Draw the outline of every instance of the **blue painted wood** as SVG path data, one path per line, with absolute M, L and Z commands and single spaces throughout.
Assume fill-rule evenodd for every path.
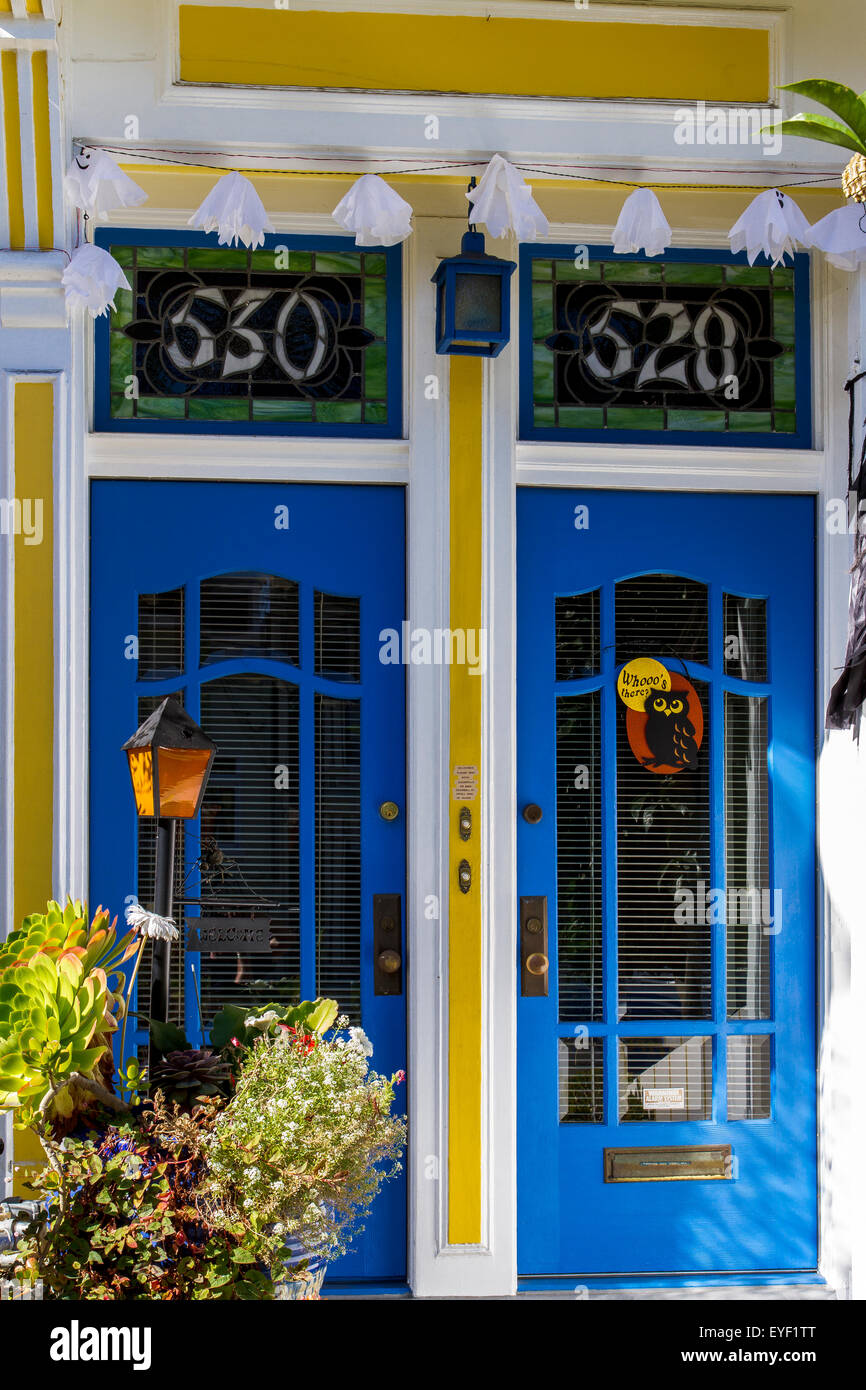
M 215 420 L 166 420 L 117 419 L 111 415 L 110 386 L 110 317 L 100 316 L 94 323 L 94 428 L 117 432 L 318 436 L 322 437 L 399 438 L 402 434 L 402 331 L 402 246 L 390 247 L 364 247 L 364 253 L 384 255 L 386 263 L 387 422 L 378 424 Z M 169 229 L 96 228 L 93 241 L 104 249 L 124 245 L 218 249 L 215 235 Z M 344 253 L 356 251 L 353 240 L 338 236 L 305 236 L 266 233 L 261 251 L 282 248 Z
M 812 448 L 812 409 L 810 315 L 810 267 L 808 254 L 798 253 L 793 256 L 794 279 L 796 432 L 789 434 L 738 431 L 586 429 L 536 426 L 534 422 L 533 379 L 533 323 L 532 266 L 535 259 L 566 258 L 572 262 L 578 248 L 574 244 L 523 244 L 519 249 L 519 435 L 522 440 L 637 444 L 698 445 L 756 448 Z M 735 254 L 718 249 L 672 249 L 651 258 L 640 252 L 623 256 L 621 261 L 748 265 L 746 252 Z M 590 261 L 617 259 L 610 245 L 586 246 Z M 634 283 L 635 296 L 639 298 L 640 283 Z
M 814 1270 L 817 1260 L 816 1121 L 814 567 L 814 504 L 812 498 L 608 492 L 534 488 L 518 493 L 518 806 L 537 801 L 546 811 L 539 825 L 518 824 L 518 893 L 548 895 L 552 991 L 547 999 L 518 999 L 518 1152 L 519 1270 L 522 1275 Z M 722 927 L 714 932 L 713 1017 L 708 1020 L 616 1021 L 616 965 L 613 714 L 616 698 L 610 591 L 617 580 L 648 572 L 679 573 L 709 584 L 713 648 L 710 668 L 687 665 L 687 674 L 710 680 L 712 776 L 716 806 L 712 826 L 713 873 L 724 887 L 722 691 L 770 694 L 771 884 L 782 891 L 783 929 L 772 940 L 775 1019 L 727 1022 Z M 574 1036 L 576 1024 L 558 1022 L 556 957 L 557 919 L 554 710 L 554 597 L 602 586 L 604 816 L 605 1021 L 586 1025 L 587 1034 L 604 1039 L 606 1078 L 605 1124 L 558 1123 L 557 1038 Z M 617 1122 L 616 1040 L 622 1036 L 679 1036 L 704 1035 L 714 1040 L 715 1119 L 704 1122 Z M 687 1145 L 730 1142 L 735 1160 L 734 1180 L 613 1184 L 603 1182 L 603 1147 Z M 724 1088 L 727 1035 L 771 1034 L 774 1040 L 772 1119 L 727 1123 Z M 767 596 L 769 682 L 750 684 L 723 675 L 720 613 L 721 591 Z M 589 505 L 589 530 L 574 530 L 574 506 Z M 562 684 L 563 691 L 600 685 L 590 680 Z
M 379 631 L 399 627 L 404 615 L 404 500 L 402 488 L 224 483 L 98 481 L 92 487 L 90 898 L 121 914 L 136 885 L 136 819 L 122 743 L 137 726 L 137 697 L 183 688 L 190 713 L 199 718 L 201 684 L 231 673 L 261 671 L 299 685 L 301 706 L 301 924 L 303 993 L 314 996 L 314 855 L 313 700 L 316 691 L 362 701 L 362 1023 L 374 1045 L 373 1066 L 387 1075 L 406 1066 L 405 997 L 379 998 L 372 993 L 372 900 L 374 892 L 405 892 L 405 816 L 390 824 L 377 815 L 382 800 L 394 800 L 405 810 L 405 671 L 379 662 Z M 301 668 L 269 660 L 234 660 L 198 666 L 198 582 L 212 574 L 263 570 L 300 581 Z M 125 658 L 125 638 L 138 630 L 138 595 L 180 587 L 186 587 L 186 672 L 183 679 L 138 682 L 136 662 Z M 312 590 L 360 596 L 362 681 L 349 686 L 313 674 Z M 405 1180 L 388 1183 L 378 1198 L 358 1249 L 333 1267 L 336 1275 L 354 1279 L 405 1277 Z M 188 961 L 186 1022 L 192 1041 L 198 1041 L 198 1025 Z M 274 529 L 277 506 L 289 507 L 290 530 Z M 128 1039 L 130 1047 L 146 1039 L 140 1029 Z M 199 840 L 190 839 L 193 859 Z

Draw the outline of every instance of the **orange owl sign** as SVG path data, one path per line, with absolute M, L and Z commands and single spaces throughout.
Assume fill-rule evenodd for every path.
M 704 732 L 703 712 L 699 697 L 692 683 L 682 674 L 668 671 L 661 663 L 651 658 L 637 658 L 622 667 L 617 682 L 618 693 L 626 708 L 626 731 L 631 749 L 636 759 L 652 773 L 671 774 L 695 767 Z

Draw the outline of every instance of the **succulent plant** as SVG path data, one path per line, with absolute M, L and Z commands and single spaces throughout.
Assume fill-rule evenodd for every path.
M 197 1100 L 213 1096 L 229 1094 L 230 1067 L 208 1049 L 188 1049 L 170 1052 L 153 1068 L 150 1084 L 152 1090 L 161 1090 L 168 1101 L 176 1103 L 190 1109 Z
M 46 1120 L 67 1121 L 79 1106 L 93 1104 L 93 1097 L 69 1082 L 75 1073 L 95 1083 L 103 1093 L 110 1085 L 110 1036 L 123 1012 L 122 975 L 118 968 L 136 950 L 131 936 L 118 942 L 113 921 L 100 907 L 90 922 L 84 905 L 69 900 L 64 908 L 50 901 L 45 912 L 32 914 L 0 944 L 0 1109 L 16 1108 L 23 1123 L 36 1114 L 49 1093 L 53 1093 L 44 1110 Z

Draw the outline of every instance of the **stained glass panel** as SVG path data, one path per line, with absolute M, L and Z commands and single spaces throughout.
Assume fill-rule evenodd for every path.
M 548 437 L 555 433 L 588 438 L 605 431 L 676 432 L 710 436 L 731 435 L 730 444 L 773 441 L 782 446 L 802 443 L 809 427 L 807 343 L 797 340 L 798 308 L 808 297 L 807 268 L 773 268 L 689 259 L 630 260 L 605 254 L 549 256 L 546 247 L 524 250 L 521 432 L 526 437 Z
M 111 429 L 148 421 L 148 428 L 194 426 L 199 429 L 239 426 L 289 433 L 323 429 L 346 434 L 400 434 L 398 261 L 389 253 L 334 249 L 333 240 L 320 239 L 299 251 L 280 241 L 274 248 L 255 251 L 188 244 L 153 246 L 136 244 L 105 234 L 103 243 L 122 263 L 133 290 L 119 292 L 110 322 L 97 325 L 97 424 Z

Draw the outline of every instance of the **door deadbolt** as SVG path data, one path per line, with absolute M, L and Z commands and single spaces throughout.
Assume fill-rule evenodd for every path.
M 399 816 L 399 808 L 396 802 L 390 801 L 385 801 L 379 805 L 379 813 L 382 819 L 386 821 L 393 821 Z
M 523 807 L 522 815 L 525 822 L 532 825 L 537 824 L 542 820 L 543 814 L 542 808 L 538 805 L 534 803 L 530 803 Z

